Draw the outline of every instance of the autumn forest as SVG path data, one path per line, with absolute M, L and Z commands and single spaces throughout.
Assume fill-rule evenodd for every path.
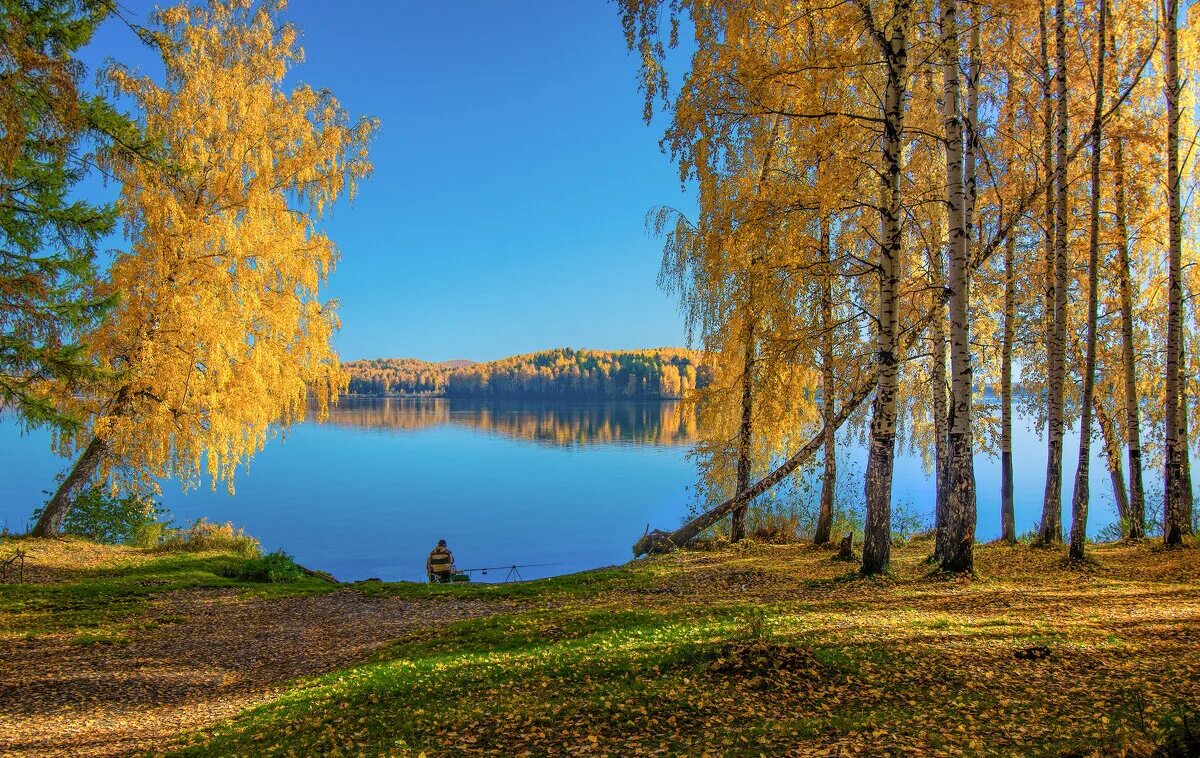
M 1186 77 L 1198 60 L 1192 29 L 1175 24 L 1178 6 L 959 3 L 853 2 L 839 5 L 629 2 L 622 3 L 627 43 L 641 55 L 647 119 L 660 104 L 671 116 L 663 144 L 699 191 L 698 216 L 659 210 L 653 224 L 665 240 L 664 277 L 688 308 L 707 353 L 719 357 L 707 395 L 704 449 L 730 497 L 664 540 L 678 545 L 730 513 L 736 541 L 747 503 L 820 455 L 832 489 L 837 428 L 861 412 L 868 431 L 862 572 L 881 573 L 889 567 L 892 474 L 898 441 L 906 436 L 930 451 L 936 473 L 935 560 L 946 571 L 971 571 L 977 518 L 998 518 L 1006 541 L 1014 541 L 1012 427 L 1015 384 L 1023 388 L 1044 422 L 1047 461 L 1039 544 L 1068 543 L 1071 558 L 1084 559 L 1089 506 L 1090 445 L 1102 445 L 1126 537 L 1141 539 L 1151 518 L 1166 545 L 1180 545 L 1194 530 L 1189 455 L 1189 379 L 1198 357 L 1186 333 L 1195 329 L 1193 245 L 1183 204 L 1195 179 L 1195 108 Z M 978 513 L 973 453 L 993 434 L 1003 470 L 997 514 Z M 669 92 L 668 50 L 680 42 L 680 28 L 693 28 L 696 50 L 678 93 Z M 1064 427 L 1080 427 L 1078 469 L 1063 471 Z M 1162 489 L 1161 513 L 1147 512 L 1147 470 Z M 1001 400 L 984 409 L 976 398 L 987 387 Z M 636 550 L 652 550 L 658 538 L 649 534 Z
M 707 384 L 707 371 L 699 354 L 692 351 L 672 349 L 618 352 L 560 349 L 479 364 L 467 361 L 454 361 L 438 364 L 412 359 L 382 359 L 347 362 L 348 393 L 377 396 L 398 395 L 419 395 L 453 397 L 627 399 L 679 399 Z
M 283 0 L 190 0 L 142 14 L 110 0 L 0 0 L 0 414 L 11 478 L 45 493 L 0 530 L 0 754 L 548 755 L 1200 755 L 1200 520 L 1191 468 L 1200 450 L 1200 268 L 1195 194 L 1200 170 L 1200 4 L 1116 0 L 614 0 L 602 7 L 395 3 L 300 9 Z M 646 186 L 622 160 L 606 160 L 615 177 L 574 172 L 555 149 L 585 156 L 604 142 L 650 147 L 676 188 L 630 216 L 598 208 Z M 503 174 L 508 187 L 544 182 L 535 202 L 506 198 L 489 184 L 504 145 L 537 145 L 547 166 Z M 454 119 L 472 123 L 497 109 L 513 133 L 479 127 L 446 150 L 410 136 Z M 436 340 L 512 357 L 483 361 L 360 357 L 419 354 Z M 471 177 L 441 223 L 417 207 L 458 171 Z M 580 108 L 596 125 L 575 132 L 540 122 L 533 101 Z M 503 238 L 513 217 L 526 237 L 553 239 L 555 261 L 521 268 L 530 241 Z M 647 259 L 629 237 L 650 241 L 657 299 L 619 278 Z M 608 96 L 633 101 L 632 136 L 598 124 Z M 473 40 L 464 58 L 438 49 L 426 70 L 399 62 L 428 37 L 442 47 Z M 401 186 L 385 213 L 356 214 L 360 195 Z M 561 347 L 564 324 L 619 350 Z M 308 547 L 336 542 L 336 567 L 312 565 Z M 657 339 L 662 299 L 681 347 Z M 599 210 L 573 216 L 561 197 L 574 192 Z M 595 11 L 606 21 L 601 53 L 590 50 Z M 405 116 L 380 119 L 401 83 Z M 23 463 L 34 446 L 54 460 L 52 471 Z M 228 520 L 188 511 L 198 502 L 237 514 Z M 450 110 L 432 99 L 470 79 Z M 586 59 L 563 85 L 564 57 Z M 477 175 L 489 202 L 466 201 Z M 610 52 L 625 80 L 608 88 Z M 380 148 L 391 133 L 406 141 L 398 154 Z M 491 72 L 511 56 L 522 75 Z

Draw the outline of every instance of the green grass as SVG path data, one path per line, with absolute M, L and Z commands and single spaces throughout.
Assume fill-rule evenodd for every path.
M 305 682 L 276 702 L 256 709 L 182 750 L 184 755 L 222 755 L 250 750 L 263 754 L 307 753 L 395 748 L 431 752 L 471 748 L 503 752 L 514 735 L 505 728 L 478 730 L 480 723 L 500 724 L 508 713 L 520 714 L 524 720 L 513 724 L 530 735 L 531 744 L 549 748 L 567 739 L 586 745 L 591 736 L 608 741 L 653 734 L 663 703 L 672 703 L 671 715 L 660 719 L 666 728 L 711 719 L 738 698 L 736 685 L 719 685 L 704 693 L 689 684 L 702 677 L 723 642 L 738 636 L 747 608 L 729 606 L 714 613 L 655 611 L 605 612 L 570 609 L 509 614 L 451 624 L 434 637 L 397 640 L 371 663 Z M 598 734 L 588 734 L 598 714 L 605 714 Z M 767 734 L 765 721 L 747 734 Z M 612 719 L 616 709 L 628 717 Z
M 92 634 L 85 633 L 76 635 L 69 640 L 69 644 L 74 645 L 105 645 L 122 644 L 128 642 L 126 638 L 118 634 L 112 633 L 96 633 Z
M 182 735 L 173 747 L 182 755 L 381 754 L 446 756 L 471 751 L 507 755 L 563 753 L 760 755 L 820 746 L 834 751 L 883 744 L 899 753 L 1060 755 L 1069 752 L 1108 754 L 1162 743 L 1166 714 L 1200 698 L 1200 651 L 1184 630 L 1196 622 L 1200 580 L 1193 554 L 1130 545 L 1105 548 L 1103 566 L 1082 579 L 1051 552 L 1009 547 L 981 547 L 975 579 L 929 575 L 921 546 L 897 549 L 888 578 L 863 580 L 823 552 L 797 546 L 682 554 L 609 569 L 518 584 L 359 583 L 351 589 L 366 595 L 402 599 L 397 611 L 425 621 L 349 668 L 288 683 L 272 701 L 198 732 Z M 150 629 L 187 620 L 156 611 L 149 601 L 160 592 L 219 586 L 270 597 L 326 592 L 334 586 L 314 580 L 265 585 L 228 578 L 247 567 L 231 554 L 166 554 L 132 565 L 86 571 L 60 585 L 0 587 L 0 608 L 15 635 L 65 630 L 82 652 L 124 642 L 134 623 Z M 460 610 L 490 615 L 439 624 L 439 608 L 460 619 Z M 1034 661 L 1016 654 L 1043 644 L 1050 654 Z
M 1187 612 L 1189 598 L 1200 594 L 1191 568 L 1184 578 L 1148 575 L 1162 558 L 1148 554 L 1118 577 L 1098 574 L 1086 586 L 1053 555 L 998 546 L 973 580 L 926 573 L 917 545 L 886 579 L 863 580 L 814 551 L 691 556 L 518 585 L 484 586 L 363 585 L 364 591 L 435 602 L 482 598 L 512 599 L 519 607 L 511 612 L 418 631 L 394 641 L 362 665 L 294 683 L 280 699 L 189 738 L 182 755 L 377 753 L 449 755 L 470 751 L 509 755 L 581 752 L 754 755 L 784 752 L 795 745 L 888 746 L 893 750 L 983 756 L 996 750 L 1029 755 L 1105 752 L 1161 741 L 1161 733 L 1128 703 L 1145 697 L 1156 714 L 1200 690 L 1200 666 L 1187 664 L 1170 678 L 1155 673 L 1160 644 L 1148 626 L 1140 639 L 1114 645 L 1127 601 L 1166 590 L 1185 603 L 1162 617 Z M 714 667 L 740 645 L 801 660 L 797 671 L 757 670 L 754 664 L 727 676 Z M 1046 661 L 1022 661 L 1013 652 L 1044 643 L 1052 652 Z
M 652 570 L 635 570 L 629 567 L 616 567 L 583 572 L 533 581 L 508 583 L 470 582 L 439 584 L 408 582 L 358 582 L 353 585 L 356 590 L 366 595 L 396 597 L 409 600 L 444 599 L 455 601 L 467 599 L 520 600 L 554 600 L 587 598 L 603 591 L 633 591 L 658 587 L 656 572 Z
M 144 562 L 87 571 L 73 581 L 53 584 L 0 584 L 0 634 L 8 635 L 41 634 L 107 628 L 135 622 L 149 611 L 148 599 L 169 591 L 208 588 L 237 588 L 249 594 L 276 596 L 319 593 L 332 589 L 333 585 L 309 578 L 286 584 L 265 584 L 229 578 L 228 574 L 236 574 L 248 560 L 234 555 L 203 553 L 164 553 Z

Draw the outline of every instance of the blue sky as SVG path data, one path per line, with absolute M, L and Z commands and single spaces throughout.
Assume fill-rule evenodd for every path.
M 286 15 L 301 29 L 306 59 L 291 78 L 331 89 L 353 115 L 374 115 L 383 122 L 372 151 L 376 170 L 352 205 L 340 204 L 324 225 L 343 253 L 327 292 L 341 302 L 343 327 L 335 342 L 343 358 L 396 357 L 489 359 L 556 346 L 614 349 L 683 344 L 683 325 L 675 302 L 655 286 L 662 246 L 644 230 L 647 210 L 662 203 L 690 210 L 695 200 L 681 189 L 675 168 L 657 146 L 665 120 L 646 126 L 641 119 L 642 96 L 637 89 L 637 59 L 626 52 L 616 6 L 602 0 L 535 0 L 415 2 L 411 0 L 292 0 Z M 110 57 L 154 73 L 155 58 L 121 23 L 109 20 L 83 55 L 92 68 Z M 146 21 L 155 3 L 121 0 L 127 18 Z

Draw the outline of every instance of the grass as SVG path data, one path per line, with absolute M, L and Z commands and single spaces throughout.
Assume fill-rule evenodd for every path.
M 126 638 L 118 634 L 110 633 L 103 633 L 89 634 L 85 633 L 76 635 L 70 639 L 68 644 L 75 645 L 108 645 L 119 644 L 129 642 Z
M 1146 547 L 1097 547 L 1097 562 L 1083 580 L 1050 552 L 997 546 L 981 549 L 980 574 L 969 578 L 927 575 L 921 561 L 928 545 L 902 548 L 889 579 L 861 580 L 817 550 L 794 546 L 672 556 L 630 567 L 502 588 L 380 586 L 374 590 L 423 597 L 501 593 L 537 601 L 531 609 L 467 621 L 397 640 L 369 663 L 298 683 L 277 700 L 191 739 L 183 755 L 330 753 L 454 754 L 470 751 L 511 755 L 563 752 L 757 755 L 789 750 L 866 748 L 878 752 L 1053 755 L 1150 751 L 1167 739 L 1168 716 L 1200 698 L 1200 638 L 1170 634 L 1171 624 L 1200 623 L 1200 585 L 1192 551 L 1161 553 Z M 767 654 L 746 657 L 734 674 L 714 675 L 714 665 L 741 645 Z M 783 672 L 752 663 L 784 654 L 801 661 Z M 1019 660 L 1015 652 L 1042 645 L 1052 651 L 1046 660 Z
M 896 549 L 890 577 L 863 580 L 827 552 L 800 545 L 750 547 L 664 556 L 620 567 L 513 585 L 372 583 L 353 585 L 362 594 L 400 598 L 413 609 L 499 599 L 494 615 L 414 629 L 349 668 L 292 682 L 279 696 L 228 721 L 182 736 L 174 748 L 182 755 L 391 754 L 702 754 L 747 755 L 865 750 L 871 754 L 1022 755 L 1151 754 L 1162 746 L 1192 740 L 1200 694 L 1200 565 L 1196 550 L 1165 551 L 1146 545 L 1093 545 L 1094 562 L 1085 573 L 1066 568 L 1056 551 L 994 545 L 979 548 L 975 577 L 930 575 L 924 560 L 930 546 L 919 540 Z M 145 613 L 152 593 L 203 587 L 233 587 L 267 596 L 324 592 L 330 585 L 314 581 L 261 585 L 228 579 L 240 557 L 217 554 L 131 556 L 127 565 L 96 567 L 60 584 L 0 589 L 0 609 L 21 608 L 13 634 L 71 628 L 78 650 L 121 644 L 121 623 L 177 623 Z
M 268 584 L 234 577 L 245 574 L 255 560 L 227 552 L 162 552 L 109 547 L 99 550 L 99 546 L 72 537 L 54 540 L 12 540 L 30 553 L 30 560 L 49 573 L 41 583 L 0 584 L 0 637 L 38 636 L 50 633 L 77 633 L 83 636 L 116 637 L 124 627 L 145 622 L 150 608 L 148 601 L 154 596 L 168 591 L 220 588 L 238 589 L 249 594 L 276 596 L 328 592 L 333 585 L 308 577 L 285 584 Z M 95 565 L 75 566 L 72 555 L 77 551 L 107 555 L 109 560 Z M 156 623 L 172 623 L 165 617 L 159 617 Z

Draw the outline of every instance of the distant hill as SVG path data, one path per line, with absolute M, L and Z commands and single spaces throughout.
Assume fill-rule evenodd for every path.
M 387 358 L 353 361 L 344 364 L 350 376 L 348 393 L 354 395 L 381 396 L 421 395 L 426 396 L 529 399 L 679 399 L 691 388 L 706 386 L 710 374 L 701 362 L 700 352 L 676 348 L 666 348 L 626 351 L 602 351 L 559 348 L 480 363 L 460 359 L 435 363 L 409 358 Z

